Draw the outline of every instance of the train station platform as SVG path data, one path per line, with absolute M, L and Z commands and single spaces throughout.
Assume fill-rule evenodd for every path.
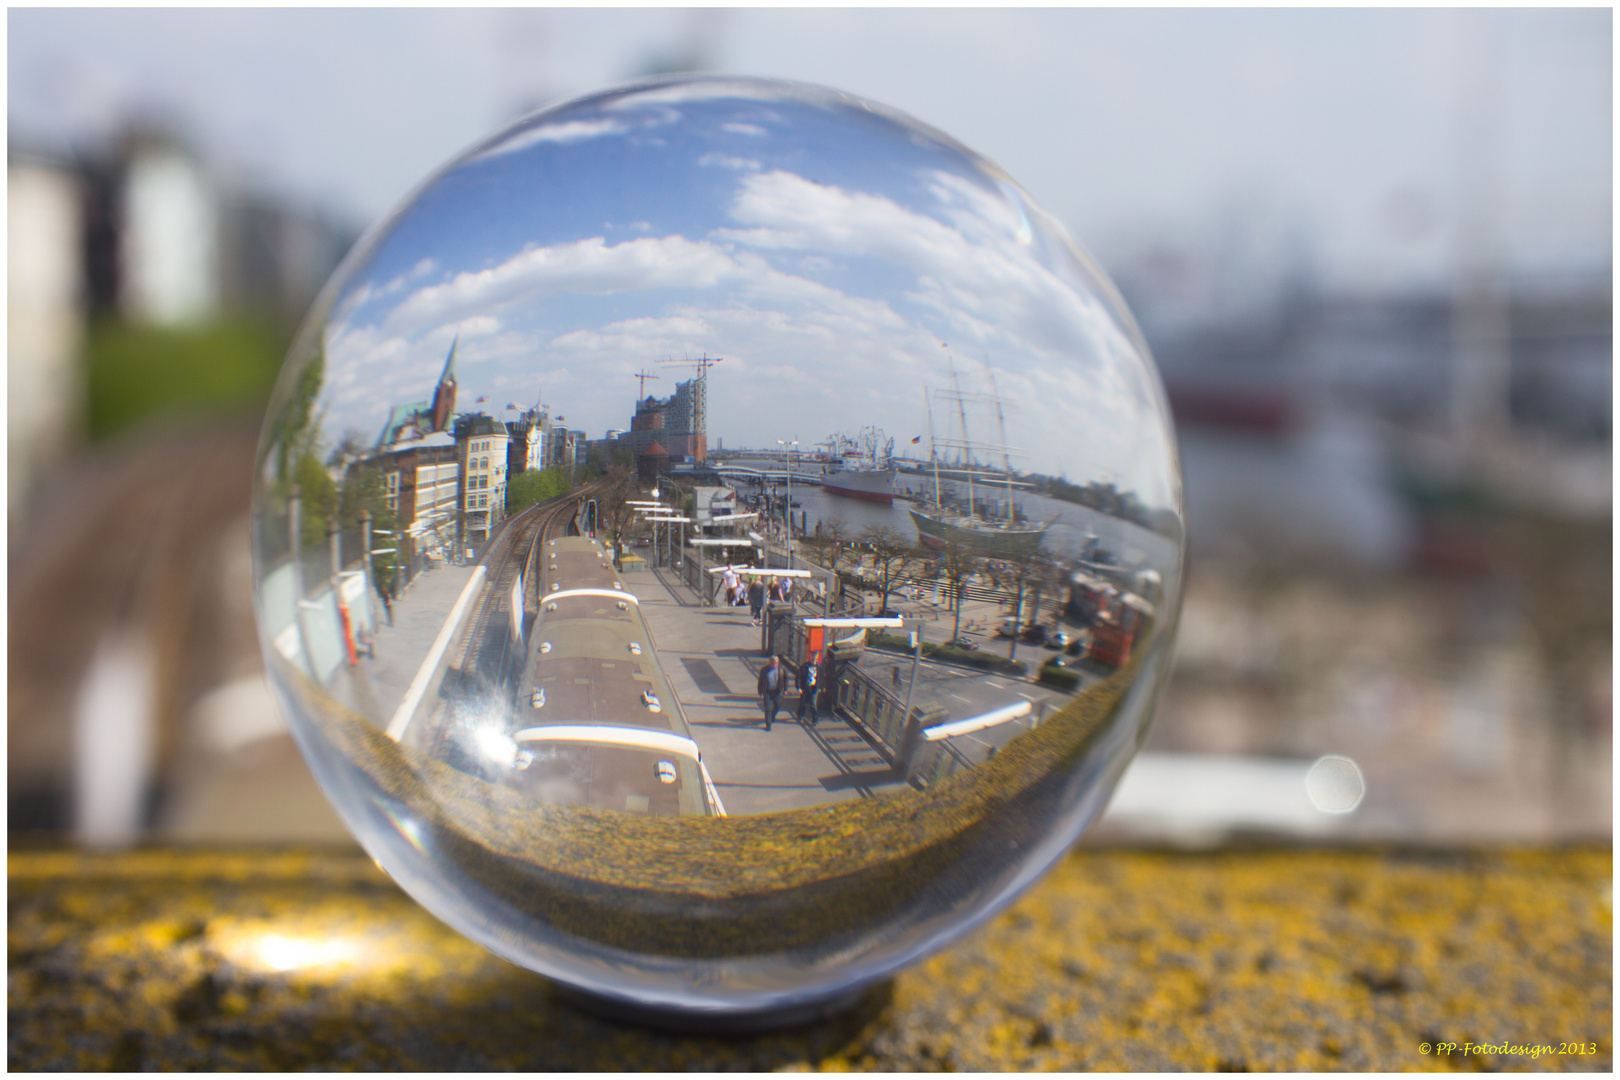
M 332 692 L 342 703 L 364 715 L 387 720 L 399 706 L 474 571 L 474 567 L 449 565 L 419 573 L 401 597 L 394 601 L 392 622 L 385 616 L 379 619 L 373 656 L 361 655 L 358 669 L 342 668 L 333 680 Z

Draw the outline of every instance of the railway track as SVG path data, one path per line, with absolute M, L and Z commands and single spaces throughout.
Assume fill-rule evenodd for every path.
M 508 519 L 484 555 L 485 581 L 449 658 L 443 695 L 464 703 L 497 700 L 509 694 L 514 661 L 522 657 L 522 644 L 512 630 L 512 591 L 521 574 L 523 582 L 523 602 L 526 619 L 534 611 L 538 594 L 537 553 L 545 540 L 578 532 L 575 522 L 581 506 L 604 485 L 599 482 L 529 508 Z M 438 753 L 446 750 L 454 728 L 452 710 L 441 707 L 436 710 L 430 743 Z

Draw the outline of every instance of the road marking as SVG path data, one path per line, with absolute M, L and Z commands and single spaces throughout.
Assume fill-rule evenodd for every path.
M 985 679 L 985 685 L 1000 690 L 1008 689 L 1007 688 L 1006 684 L 999 683 L 991 680 Z
M 1024 698 L 1025 700 L 1033 703 L 1037 699 L 1029 695 L 1022 692 L 1016 692 L 1018 696 Z
M 947 695 L 959 701 L 971 704 L 971 699 L 963 696 L 952 693 L 952 694 Z

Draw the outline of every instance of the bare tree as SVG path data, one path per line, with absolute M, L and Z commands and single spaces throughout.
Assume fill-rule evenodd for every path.
M 1014 598 L 1012 631 L 1008 655 L 1009 660 L 1016 659 L 1016 651 L 1023 624 L 1025 598 L 1033 590 L 1035 594 L 1038 614 L 1039 591 L 1046 575 L 1046 561 L 1038 551 L 1017 558 L 987 564 L 988 571 L 996 586 L 1012 594 Z
M 938 559 L 938 574 L 944 577 L 947 585 L 947 596 L 955 615 L 951 640 L 955 642 L 960 636 L 963 582 L 977 570 L 980 560 L 970 549 L 955 541 L 947 541 Z
M 617 562 L 621 549 L 621 541 L 626 528 L 631 522 L 634 508 L 628 504 L 636 490 L 634 477 L 629 469 L 614 465 L 610 468 L 603 487 L 596 495 L 598 507 L 598 521 L 605 524 L 611 538 L 613 557 Z
M 900 531 L 888 525 L 872 525 L 864 529 L 860 535 L 860 542 L 871 554 L 879 580 L 882 593 L 882 604 L 879 613 L 889 610 L 889 600 L 897 580 L 905 575 L 917 558 L 916 548 Z

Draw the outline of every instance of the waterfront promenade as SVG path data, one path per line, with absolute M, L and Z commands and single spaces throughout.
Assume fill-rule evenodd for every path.
M 764 662 L 761 629 L 751 624 L 747 607 L 704 606 L 694 591 L 664 570 L 627 574 L 626 585 L 637 595 L 661 665 L 680 703 L 729 814 L 747 814 L 818 805 L 900 789 L 886 760 L 854 724 L 828 713 L 815 726 L 796 723 L 798 696 L 791 683 L 771 732 L 765 732 L 756 679 Z M 1024 730 L 1067 696 L 1023 679 L 926 662 L 919 664 L 914 706 L 943 708 L 950 719 L 966 719 L 1024 699 L 1032 704 L 1032 715 L 955 739 L 958 750 L 975 763 Z M 860 661 L 863 671 L 887 684 L 903 688 L 910 673 L 910 658 L 869 649 Z M 949 620 L 938 633 L 949 633 Z

